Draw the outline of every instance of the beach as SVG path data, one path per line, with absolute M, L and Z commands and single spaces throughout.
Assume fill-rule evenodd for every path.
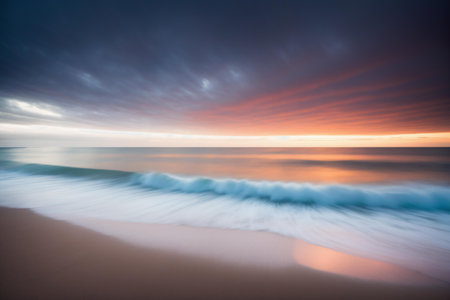
M 0 57 L 2 68 L 0 72 L 0 300 L 97 300 L 177 300 L 265 300 L 330 299 L 335 300 L 450 299 L 450 136 L 449 39 L 450 1 L 328 1 L 254 0 L 201 1 L 159 0 L 60 1 L 0 0 Z
M 106 229 L 119 228 L 104 225 L 96 227 L 97 232 L 62 221 L 47 218 L 24 209 L 0 208 L 0 214 L 2 246 L 1 251 L 1 299 L 8 299 L 294 299 L 445 299 L 450 295 L 448 285 L 404 270 L 398 272 L 410 278 L 414 284 L 362 279 L 320 271 L 297 264 L 291 264 L 286 257 L 274 257 L 271 262 L 264 263 L 264 258 L 282 254 L 285 248 L 293 244 L 287 239 L 275 235 L 257 232 L 247 232 L 240 238 L 260 234 L 252 243 L 259 245 L 263 242 L 275 245 L 247 263 L 242 259 L 246 257 L 249 243 L 238 244 L 239 231 L 189 228 L 179 244 L 156 239 L 154 249 L 143 240 L 127 241 L 107 234 Z M 153 236 L 159 232 L 170 240 L 170 230 L 162 225 L 141 224 L 149 229 Z M 198 245 L 200 236 L 206 237 L 201 247 L 193 246 L 184 250 L 175 248 L 192 242 Z M 93 221 L 83 220 L 84 227 L 92 226 Z M 219 247 L 231 255 L 221 255 Z M 129 230 L 137 230 L 128 228 L 123 230 L 129 235 Z M 237 255 L 242 249 L 243 257 Z M 97 233 L 103 228 L 104 234 Z M 208 240 L 213 235 L 216 239 Z M 175 231 L 172 236 L 180 234 Z M 229 249 L 222 247 L 228 244 Z M 221 240 L 222 244 L 215 242 Z

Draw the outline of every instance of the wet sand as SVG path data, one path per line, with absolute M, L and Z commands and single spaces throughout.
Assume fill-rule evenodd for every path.
M 341 267 L 335 270 L 340 274 L 358 266 L 376 270 L 368 275 L 376 280 L 364 280 L 316 270 L 294 263 L 297 261 L 307 266 L 317 268 L 331 258 L 325 254 L 316 266 L 311 253 L 320 253 L 324 248 L 310 248 L 306 243 L 261 232 L 239 232 L 222 230 L 160 225 L 132 224 L 104 221 L 80 220 L 79 225 L 97 229 L 100 233 L 65 222 L 42 217 L 27 210 L 0 208 L 1 245 L 0 250 L 0 299 L 448 299 L 450 294 L 448 285 L 439 284 L 419 275 L 388 265 L 337 253 L 333 257 L 333 264 Z M 383 272 L 394 276 L 411 279 L 411 283 L 383 282 L 374 277 Z M 357 272 L 346 275 L 362 275 Z

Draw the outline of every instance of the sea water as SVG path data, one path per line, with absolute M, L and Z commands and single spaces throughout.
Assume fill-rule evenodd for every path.
M 360 256 L 396 264 L 448 282 L 450 281 L 450 148 L 0 148 L 0 206 L 28 208 L 42 214 L 61 219 L 78 216 L 124 221 L 266 231 L 302 239 L 317 245 Z

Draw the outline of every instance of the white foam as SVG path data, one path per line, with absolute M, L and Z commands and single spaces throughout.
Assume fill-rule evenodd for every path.
M 229 193 L 193 192 L 188 194 L 185 190 L 163 188 L 151 190 L 140 185 L 114 184 L 107 180 L 92 180 L 43 175 L 29 175 L 11 172 L 0 172 L 0 206 L 28 208 L 45 215 L 61 219 L 71 219 L 75 216 L 124 221 L 166 224 L 184 224 L 193 226 L 227 228 L 249 230 L 261 230 L 302 239 L 312 243 L 345 252 L 401 265 L 446 280 L 450 280 L 450 214 L 441 211 L 403 210 L 384 209 L 359 211 L 331 206 L 307 206 L 291 204 L 283 205 L 250 197 L 244 200 Z M 260 184 L 259 196 L 264 191 L 280 190 L 279 185 Z M 187 184 L 182 187 L 192 189 L 196 184 Z M 256 183 L 244 182 L 250 187 Z M 334 191 L 330 189 L 323 196 Z
M 219 179 L 196 177 L 184 177 L 161 173 L 150 173 L 146 174 L 134 174 L 132 182 L 143 186 L 172 192 L 195 193 L 212 193 L 218 195 L 225 195 L 242 199 L 249 198 L 256 198 L 276 203 L 284 203 L 322 205 L 330 206 L 334 205 L 341 206 L 358 206 L 370 208 L 387 208 L 400 209 L 398 208 L 429 210 L 445 210 L 450 211 L 450 188 L 442 186 L 428 185 L 416 185 L 371 186 L 327 185 L 316 185 L 305 183 L 291 183 L 226 179 Z

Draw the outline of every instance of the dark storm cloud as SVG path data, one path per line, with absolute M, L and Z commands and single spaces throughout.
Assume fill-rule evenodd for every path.
M 108 128 L 157 130 L 222 129 L 226 132 L 230 123 L 248 129 L 247 133 L 258 132 L 254 128 L 265 122 L 271 128 L 283 121 L 292 129 L 289 134 L 311 129 L 297 123 L 299 119 L 321 122 L 324 117 L 345 124 L 341 118 L 366 118 L 382 131 L 387 122 L 396 123 L 394 130 L 412 131 L 416 128 L 435 131 L 447 131 L 450 125 L 444 114 L 449 111 L 448 6 L 445 1 L 155 1 L 3 1 L 1 5 L 0 48 L 2 70 L 0 74 L 0 117 L 3 122 L 88 124 Z M 405 107 L 410 107 L 411 113 L 403 119 L 388 116 Z M 22 114 L 11 99 L 35 105 Z M 64 117 L 56 118 L 37 109 L 55 111 Z M 282 125 L 271 133 L 284 133 Z M 431 103 L 427 110 L 421 108 L 424 102 Z M 368 88 L 354 92 L 355 86 Z

